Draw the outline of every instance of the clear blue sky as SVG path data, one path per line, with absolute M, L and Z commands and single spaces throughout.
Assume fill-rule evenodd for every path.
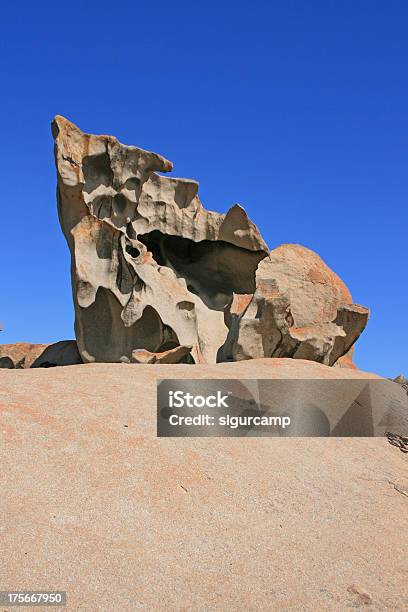
M 1 199 L 0 318 L 4 327 L 0 342 L 49 342 L 73 337 L 73 314 L 69 273 L 69 253 L 58 224 L 55 197 L 55 177 L 50 122 L 54 114 L 64 114 L 87 132 L 115 134 L 122 142 L 159 152 L 175 163 L 174 175 L 199 179 L 201 197 L 207 208 L 223 212 L 236 201 L 244 205 L 271 248 L 285 242 L 300 243 L 318 252 L 349 286 L 355 301 L 372 308 L 371 322 L 357 344 L 356 360 L 359 367 L 386 375 L 408 372 L 408 214 L 407 210 L 408 96 L 408 3 L 403 1 L 350 0 L 219 2 L 108 2 L 6 2 L 2 6 L 0 32 L 2 80 L 1 111 Z

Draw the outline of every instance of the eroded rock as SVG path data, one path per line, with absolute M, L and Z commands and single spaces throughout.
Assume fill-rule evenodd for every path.
M 82 361 L 78 351 L 76 340 L 65 340 L 51 344 L 38 344 L 26 343 L 4 344 L 0 345 L 0 368 L 19 369 L 73 365 L 81 364 Z
M 262 357 L 296 357 L 332 365 L 349 352 L 369 318 L 367 309 L 354 304 L 346 287 L 315 253 L 296 245 L 283 245 L 270 253 L 258 230 L 238 204 L 224 214 L 208 211 L 200 204 L 197 181 L 166 177 L 157 173 L 172 170 L 172 163 L 160 155 L 122 144 L 113 136 L 95 136 L 84 133 L 65 118 L 57 116 L 53 123 L 58 184 L 58 203 L 61 225 L 71 251 L 73 296 L 76 316 L 75 329 L 79 352 L 84 362 L 143 362 L 161 359 L 184 359 L 183 347 L 192 347 L 188 357 L 195 363 L 248 359 Z
M 288 357 L 311 360 L 332 365 L 349 352 L 366 325 L 369 313 L 366 308 L 353 304 L 350 292 L 334 272 L 313 252 L 301 246 L 286 244 L 275 249 L 259 265 L 256 274 L 256 290 L 249 302 L 248 296 L 235 296 L 226 311 L 225 321 L 229 328 L 228 337 L 219 354 L 219 360 L 235 361 L 254 358 L 271 357 Z
M 25 357 L 31 352 L 39 350 L 39 351 L 43 350 L 46 345 L 33 344 L 29 343 L 16 343 L 14 344 L 4 344 L 0 345 L 0 367 L 4 368 L 13 369 L 17 368 L 18 369 L 24 368 Z
M 84 361 L 118 362 L 124 358 L 131 360 L 133 351 L 137 349 L 158 353 L 181 346 L 192 346 L 191 353 L 195 362 L 215 362 L 218 350 L 225 340 L 227 332 L 223 312 L 233 293 L 253 293 L 255 289 L 255 273 L 258 262 L 268 254 L 268 250 L 258 230 L 238 204 L 224 215 L 204 210 L 197 193 L 198 182 L 164 177 L 156 173 L 170 171 L 173 164 L 161 156 L 138 148 L 123 145 L 112 136 L 93 136 L 84 133 L 64 118 L 57 116 L 53 123 L 58 181 L 58 200 L 60 221 L 72 255 L 72 282 L 76 317 L 75 328 L 79 351 Z
M 137 349 L 132 352 L 132 363 L 149 364 L 155 363 L 160 364 L 166 364 L 187 363 L 190 361 L 187 359 L 191 352 L 192 348 L 191 346 L 179 346 L 163 352 L 154 353 L 143 349 Z

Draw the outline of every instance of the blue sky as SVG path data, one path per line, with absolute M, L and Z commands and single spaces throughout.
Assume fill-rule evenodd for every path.
M 49 342 L 73 337 L 73 312 L 69 274 L 69 253 L 58 224 L 55 197 L 55 172 L 49 123 L 55 114 L 65 115 L 87 132 L 115 134 L 122 142 L 159 152 L 175 163 L 174 175 L 199 179 L 201 198 L 207 208 L 223 212 L 236 202 L 242 203 L 271 248 L 285 242 L 300 243 L 318 252 L 348 285 L 356 302 L 371 307 L 371 321 L 356 346 L 356 363 L 362 368 L 389 376 L 408 371 L 407 194 L 408 110 L 408 6 L 407 2 L 366 0 L 253 2 L 106 2 L 49 3 L 15 2 L 2 6 L 0 36 L 2 146 L 0 299 L 1 342 Z

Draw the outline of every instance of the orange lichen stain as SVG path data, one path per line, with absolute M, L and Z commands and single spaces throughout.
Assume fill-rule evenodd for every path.
M 289 331 L 292 336 L 296 336 L 296 338 L 301 339 L 309 337 L 315 334 L 315 330 L 311 327 L 291 327 L 290 326 Z
M 341 279 L 322 262 L 318 265 L 312 267 L 307 271 L 306 278 L 312 282 L 315 283 L 325 284 L 333 289 L 337 290 L 340 299 L 342 299 L 345 303 L 349 304 L 353 301 L 351 295 L 348 289 Z
M 18 435 L 18 431 L 15 427 L 11 426 L 4 421 L 5 420 L 0 420 L 0 439 L 2 439 L 6 442 L 8 441 L 15 440 Z
M 356 370 L 358 369 L 356 365 L 353 363 L 352 359 L 352 355 L 351 355 L 347 353 L 341 357 L 337 360 L 336 365 L 338 367 L 351 369 Z
M 200 454 L 196 451 L 191 450 L 193 449 L 186 449 L 184 453 L 186 457 L 186 458 L 192 462 L 194 461 L 198 461 L 200 458 Z
M 148 468 L 144 470 L 143 479 L 145 483 L 146 496 L 154 503 L 162 505 L 167 514 L 178 516 L 184 509 L 184 494 L 194 494 L 207 499 L 209 494 L 209 487 L 212 480 L 207 474 L 206 463 L 200 458 L 199 453 L 194 459 L 187 453 L 173 459 L 169 457 L 167 453 L 157 453 L 155 462 L 151 463 Z M 212 491 L 211 496 L 216 497 L 223 493 Z M 169 496 L 172 500 L 172 505 L 168 505 Z M 143 495 L 144 488 L 141 492 Z
M 312 282 L 327 284 L 330 280 L 330 275 L 329 275 L 327 270 L 326 270 L 320 266 L 313 266 L 307 273 L 307 278 Z
M 10 412 L 15 414 L 26 422 L 34 422 L 40 425 L 60 431 L 65 430 L 65 424 L 55 416 L 42 412 L 24 404 L 11 403 L 9 404 L 0 404 L 0 411 L 5 413 Z
M 125 441 L 126 445 L 132 448 L 146 446 L 146 442 L 147 442 L 146 438 L 145 438 L 141 436 L 133 436 L 125 439 Z
M 86 240 L 90 239 L 95 240 L 103 226 L 103 222 L 96 218 L 92 216 L 88 215 L 83 218 L 72 230 L 71 232 L 76 239 L 84 238 Z
M 0 406 L 0 412 L 14 412 L 18 410 L 23 410 L 27 407 L 23 404 L 11 403 L 4 404 L 6 403 L 1 403 Z
M 253 296 L 252 294 L 234 294 L 230 309 L 230 313 L 238 316 L 242 314 L 247 307 L 251 301 Z
M 150 251 L 146 251 L 143 255 L 142 253 L 140 260 L 139 260 L 141 264 L 154 264 L 156 263 L 153 258 L 152 254 Z
M 257 291 L 261 293 L 264 298 L 269 298 L 271 299 L 278 298 L 281 294 L 274 280 L 272 279 L 260 279 L 258 282 Z

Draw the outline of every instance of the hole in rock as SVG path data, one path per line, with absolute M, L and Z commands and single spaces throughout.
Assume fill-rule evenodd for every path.
M 189 291 L 198 295 L 209 308 L 216 310 L 223 310 L 230 300 L 233 293 L 253 293 L 255 289 L 255 274 L 258 264 L 265 256 L 264 251 L 250 251 L 222 241 L 207 241 L 195 242 L 189 239 L 176 236 L 167 235 L 155 230 L 137 237 L 145 245 L 158 264 L 172 268 L 177 276 L 185 279 Z
M 187 301 L 182 301 L 177 303 L 177 308 L 181 310 L 192 311 L 194 308 L 194 303 Z
M 132 177 L 128 179 L 127 179 L 125 183 L 125 188 L 129 190 L 130 191 L 134 190 L 135 191 L 139 191 L 140 187 L 140 181 L 141 180 L 136 177 Z
M 121 215 L 125 212 L 127 205 L 127 201 L 123 194 L 119 193 L 113 197 L 112 209 L 115 215 Z
M 97 218 L 101 219 L 110 218 L 112 214 L 112 197 L 109 195 L 101 195 L 94 198 L 91 204 L 93 213 Z
M 131 245 L 127 245 L 125 248 L 127 253 L 132 257 L 135 258 L 139 257 L 140 253 L 140 251 L 135 247 Z
M 126 227 L 126 235 L 131 239 L 136 239 L 136 233 L 133 227 L 131 222 L 128 222 L 127 226 Z
M 177 341 L 169 341 L 162 344 L 162 346 L 160 348 L 160 352 L 162 352 L 176 348 L 180 345 L 179 344 Z
M 82 338 L 85 343 L 84 347 L 88 354 L 94 357 L 96 361 L 105 362 L 119 362 L 124 355 L 130 360 L 133 350 L 140 348 L 155 352 L 159 352 L 163 343 L 173 339 L 171 329 L 164 326 L 160 317 L 153 307 L 146 306 L 140 319 L 130 326 L 125 326 L 121 317 L 122 313 L 122 306 L 112 292 L 107 289 L 99 287 L 93 304 L 87 308 L 82 309 L 81 314 L 82 328 L 87 330 L 87 335 Z
M 110 164 L 110 159 L 108 153 L 103 153 L 96 155 L 91 155 L 84 157 L 82 167 L 85 181 L 84 190 L 86 193 L 90 193 L 98 187 L 98 186 L 103 185 L 107 187 L 112 185 L 114 176 Z

